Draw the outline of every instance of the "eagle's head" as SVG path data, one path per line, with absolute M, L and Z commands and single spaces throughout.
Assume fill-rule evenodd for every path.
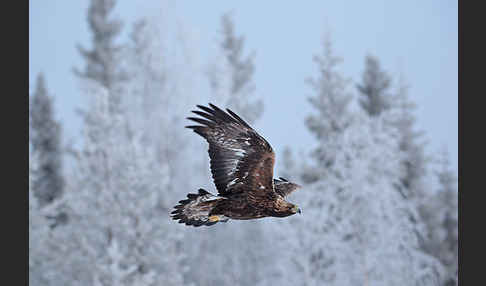
M 291 210 L 294 214 L 297 213 L 301 214 L 302 212 L 300 208 L 296 205 L 295 204 Z
M 302 212 L 300 208 L 296 205 L 287 201 L 282 197 L 280 197 L 275 201 L 275 205 L 270 215 L 276 217 L 285 217 L 296 214 L 297 213 L 301 214 Z
M 291 182 L 284 178 L 280 177 L 278 179 L 274 179 L 274 185 L 275 191 L 279 196 L 276 202 L 276 212 L 271 216 L 284 217 L 292 215 L 297 213 L 301 214 L 302 212 L 300 208 L 296 205 L 289 202 L 284 198 L 294 191 L 301 188 L 303 186 Z

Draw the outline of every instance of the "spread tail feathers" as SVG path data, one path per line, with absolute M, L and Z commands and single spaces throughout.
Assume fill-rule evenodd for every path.
M 211 216 L 209 215 L 212 209 L 217 205 L 220 200 L 224 200 L 225 198 L 213 195 L 203 189 L 199 189 L 198 194 L 188 194 L 187 199 L 179 201 L 179 205 L 174 206 L 175 210 L 171 212 L 172 219 L 179 220 L 179 223 L 184 223 L 187 225 L 191 225 L 196 227 L 204 225 L 209 226 L 214 224 L 219 221 L 226 222 L 228 218 L 221 216 Z

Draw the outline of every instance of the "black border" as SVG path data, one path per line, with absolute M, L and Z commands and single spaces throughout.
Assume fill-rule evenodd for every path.
M 4 72 L 3 79 L 3 96 L 4 100 L 2 118 L 4 134 L 2 139 L 4 154 L 8 157 L 3 162 L 4 169 L 2 178 L 6 179 L 2 185 L 3 202 L 2 215 L 3 227 L 2 225 L 3 248 L 6 252 L 4 259 L 5 265 L 2 272 L 7 276 L 1 277 L 3 281 L 14 281 L 14 283 L 3 283 L 5 284 L 28 285 L 28 248 L 28 186 L 28 168 L 29 162 L 28 145 L 29 123 L 28 100 L 29 87 L 28 80 L 29 62 L 28 47 L 29 43 L 28 8 L 28 1 L 12 1 L 8 5 L 4 5 L 2 21 L 1 25 L 4 38 L 1 45 L 5 62 L 2 66 Z M 26 145 L 19 144 L 23 137 Z M 15 105 L 11 105 L 11 98 Z

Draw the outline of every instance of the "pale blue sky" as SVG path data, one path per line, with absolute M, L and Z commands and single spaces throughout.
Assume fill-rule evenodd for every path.
M 379 58 L 384 68 L 395 75 L 401 70 L 411 86 L 410 95 L 417 104 L 418 129 L 425 130 L 429 153 L 435 153 L 444 146 L 448 147 L 453 165 L 457 171 L 458 135 L 458 14 L 457 1 L 436 1 L 171 1 L 168 6 L 160 5 L 158 1 L 118 1 L 115 14 L 125 20 L 125 28 L 130 28 L 130 24 L 137 16 L 147 14 L 153 16 L 161 15 L 169 9 L 169 14 L 183 22 L 199 46 L 198 60 L 203 64 L 209 63 L 220 28 L 220 16 L 227 11 L 233 11 L 237 33 L 246 36 L 245 50 L 256 50 L 256 94 L 265 101 L 265 113 L 255 126 L 279 153 L 286 144 L 296 150 L 307 149 L 315 142 L 303 124 L 304 117 L 312 110 L 305 98 L 313 93 L 304 82 L 306 77 L 314 76 L 316 72 L 311 56 L 321 51 L 321 37 L 327 28 L 331 31 L 336 54 L 344 58 L 341 71 L 355 82 L 360 80 L 366 54 L 371 53 Z M 58 116 L 63 122 L 64 132 L 68 139 L 76 140 L 80 133 L 81 122 L 75 111 L 83 102 L 75 79 L 71 71 L 73 66 L 83 67 L 83 63 L 75 47 L 76 42 L 90 47 L 90 35 L 87 28 L 86 13 L 89 1 L 65 1 L 59 0 L 39 1 L 29 0 L 29 84 L 33 87 L 35 77 L 40 70 L 45 73 L 49 90 L 55 97 Z

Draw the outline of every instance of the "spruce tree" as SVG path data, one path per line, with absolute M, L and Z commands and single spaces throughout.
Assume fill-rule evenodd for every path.
M 120 60 L 122 46 L 128 62 L 134 59 L 128 45 L 115 45 L 115 40 L 120 31 L 121 22 L 117 20 L 110 20 L 108 16 L 114 7 L 114 1 L 100 0 L 93 0 L 88 11 L 88 21 L 93 37 L 93 51 L 80 50 L 87 62 L 84 72 L 74 71 L 82 81 L 85 94 L 91 98 L 83 114 L 85 138 L 83 148 L 77 155 L 77 167 L 73 175 L 73 184 L 75 191 L 71 191 L 68 203 L 73 219 L 71 231 L 78 229 L 87 230 L 77 234 L 76 242 L 84 260 L 82 278 L 83 284 L 106 285 L 155 285 L 161 281 L 169 285 L 182 285 L 185 271 L 181 266 L 184 255 L 178 247 L 182 238 L 182 232 L 167 220 L 162 222 L 157 219 L 166 214 L 172 205 L 167 190 L 170 186 L 169 160 L 159 160 L 157 156 L 157 146 L 151 138 L 147 138 L 144 113 L 140 112 L 141 106 L 132 104 L 143 101 L 142 92 L 128 92 L 139 91 L 134 81 L 149 82 L 149 74 L 145 73 L 140 74 L 144 79 L 134 77 L 135 68 L 128 73 Z M 76 259 L 66 261 L 81 267 Z M 148 48 L 140 53 L 154 52 Z
M 367 55 L 365 61 L 365 70 L 362 75 L 362 83 L 356 85 L 361 97 L 359 102 L 362 108 L 371 116 L 376 116 L 380 114 L 385 110 L 389 109 L 390 105 L 389 98 L 389 89 L 391 84 L 391 80 L 389 76 L 381 67 L 378 59 L 371 55 Z
M 348 109 L 352 98 L 349 88 L 350 80 L 342 75 L 338 69 L 342 59 L 334 54 L 331 38 L 329 34 L 323 38 L 322 54 L 313 56 L 313 60 L 316 64 L 318 69 L 318 77 L 307 79 L 307 82 L 312 89 L 315 95 L 308 98 L 310 103 L 316 112 L 308 116 L 305 121 L 306 126 L 319 142 L 318 147 L 312 151 L 312 157 L 316 167 L 307 167 L 302 178 L 305 182 L 313 182 L 334 164 L 335 156 L 340 148 L 336 138 L 339 137 L 352 122 L 352 115 Z
M 458 276 L 458 199 L 457 178 L 455 173 L 451 166 L 448 152 L 445 150 L 440 154 L 439 163 L 439 169 L 436 173 L 439 185 L 439 190 L 432 194 L 428 194 L 421 206 L 421 213 L 426 223 L 428 232 L 428 236 L 425 241 L 424 249 L 430 254 L 439 259 L 446 268 L 448 272 L 442 284 L 447 286 L 458 285 L 457 274 Z
M 284 221 L 281 235 L 283 254 L 290 253 L 281 269 L 293 268 L 297 270 L 289 276 L 282 270 L 277 277 L 292 284 L 305 280 L 306 285 L 433 285 L 440 279 L 443 269 L 438 261 L 420 251 L 415 231 L 415 226 L 404 213 L 408 210 L 408 202 L 393 187 L 400 182 L 402 153 L 400 149 L 396 129 L 388 123 L 393 117 L 388 110 L 380 116 L 371 116 L 362 109 L 351 112 L 348 105 L 352 97 L 347 89 L 348 81 L 337 72 L 336 65 L 339 61 L 333 56 L 329 39 L 324 43 L 324 56 L 316 57 L 320 73 L 316 80 L 311 81 L 315 95 L 310 99 L 315 114 L 307 118 L 306 125 L 317 139 L 317 147 L 310 158 L 317 163 L 311 169 L 314 180 L 305 180 L 305 191 L 293 193 L 303 210 L 303 217 L 292 216 Z M 295 260 L 292 254 L 297 252 L 301 255 Z M 389 263 L 383 263 L 385 258 Z
M 399 75 L 397 90 L 391 98 L 390 110 L 393 115 L 393 120 L 391 120 L 391 126 L 395 128 L 398 132 L 399 147 L 403 155 L 401 158 L 401 170 L 400 181 L 394 187 L 408 203 L 407 212 L 409 219 L 414 225 L 414 230 L 418 239 L 421 251 L 430 254 L 428 250 L 429 241 L 427 225 L 427 215 L 420 210 L 427 204 L 427 198 L 433 195 L 427 182 L 430 160 L 425 153 L 425 145 L 423 137 L 423 132 L 416 130 L 416 119 L 414 112 L 416 105 L 409 97 L 409 85 L 406 83 L 402 74 Z
M 398 89 L 396 93 L 392 98 L 390 109 L 391 108 L 395 109 L 396 115 L 393 124 L 397 129 L 399 133 L 400 150 L 404 152 L 405 156 L 402 161 L 403 173 L 400 186 L 402 193 L 405 197 L 410 199 L 420 197 L 424 195 L 425 189 L 424 180 L 427 173 L 427 165 L 429 161 L 425 154 L 425 145 L 423 142 L 423 132 L 415 130 L 416 118 L 413 112 L 417 105 L 409 98 L 409 87 L 405 82 L 402 75 L 400 76 Z
M 37 78 L 35 90 L 32 99 L 30 111 L 30 141 L 32 145 L 32 151 L 38 159 L 37 173 L 32 184 L 33 192 L 37 198 L 41 206 L 46 205 L 62 195 L 64 187 L 64 179 L 62 173 L 62 157 L 61 134 L 61 128 L 60 123 L 55 120 L 54 113 L 53 98 L 49 96 L 44 77 L 41 72 Z
M 244 42 L 244 36 L 238 36 L 236 35 L 234 22 L 230 13 L 226 13 L 221 17 L 222 37 L 220 44 L 220 48 L 223 55 L 224 62 L 221 67 L 217 68 L 214 67 L 209 74 L 209 78 L 212 91 L 218 97 L 217 100 L 222 105 L 231 109 L 244 118 L 250 125 L 260 118 L 263 113 L 264 107 L 261 98 L 253 101 L 250 99 L 255 89 L 253 78 L 255 67 L 254 63 L 255 53 L 251 52 L 247 57 L 243 56 Z
M 110 112 L 118 112 L 120 107 L 120 100 L 119 83 L 127 79 L 127 73 L 121 68 L 120 61 L 120 55 L 124 46 L 116 44 L 116 39 L 120 34 L 122 27 L 122 22 L 118 19 L 111 19 L 110 15 L 114 11 L 116 0 L 91 0 L 87 16 L 90 31 L 92 35 L 92 49 L 87 49 L 78 44 L 78 49 L 86 64 L 82 71 L 74 67 L 74 73 L 81 78 L 93 80 L 100 85 L 110 91 L 109 99 L 109 108 Z

